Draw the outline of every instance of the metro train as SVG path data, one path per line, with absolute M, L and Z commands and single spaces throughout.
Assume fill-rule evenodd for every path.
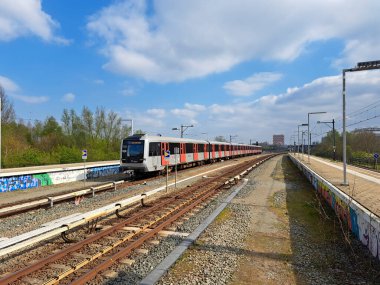
M 262 150 L 261 146 L 255 145 L 249 145 L 212 141 L 183 138 L 175 138 L 171 137 L 155 136 L 144 134 L 140 135 L 136 134 L 122 140 L 121 149 L 120 165 L 122 171 L 133 170 L 136 174 L 141 173 L 149 173 L 165 171 L 166 165 L 170 168 L 177 164 L 178 169 L 213 162 L 224 159 L 228 159 L 241 156 L 261 154 Z

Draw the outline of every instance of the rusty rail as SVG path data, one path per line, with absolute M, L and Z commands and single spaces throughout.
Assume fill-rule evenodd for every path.
M 184 208 L 180 210 L 168 217 L 168 214 L 162 215 L 166 221 L 161 223 L 156 227 L 148 232 L 142 234 L 139 239 L 129 245 L 106 261 L 97 266 L 91 271 L 87 273 L 74 282 L 81 285 L 82 280 L 85 282 L 91 279 L 99 272 L 110 266 L 110 265 L 121 257 L 126 255 L 131 251 L 139 246 L 148 239 L 196 206 L 201 203 L 209 197 L 215 194 L 218 189 L 225 184 L 221 179 L 229 179 L 245 169 L 250 165 L 255 164 L 270 158 L 271 156 L 264 156 L 248 162 L 244 162 L 236 167 L 232 167 L 226 173 L 196 184 L 191 187 L 186 187 L 178 196 L 170 196 L 162 198 L 158 203 L 148 208 L 144 208 L 130 217 L 118 224 L 102 231 L 77 243 L 70 246 L 63 250 L 45 258 L 29 266 L 0 279 L 0 285 L 16 281 L 26 276 L 43 268 L 49 264 L 55 262 L 87 245 L 95 242 L 122 229 L 127 225 L 137 221 L 141 218 L 147 216 L 155 211 L 182 199 L 188 199 L 198 190 L 207 186 L 207 188 L 195 195 L 200 197 L 191 197 L 189 201 L 181 203 Z M 62 278 L 58 277 L 52 277 L 51 282 L 57 282 L 69 274 L 62 274 Z M 157 223 L 163 219 L 156 220 L 149 225 Z M 77 268 L 73 268 L 73 272 L 84 265 Z M 198 201 L 194 201 L 194 199 L 201 197 Z M 48 285 L 53 283 L 44 283 Z

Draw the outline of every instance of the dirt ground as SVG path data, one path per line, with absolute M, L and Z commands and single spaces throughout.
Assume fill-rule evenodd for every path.
M 241 200 L 236 199 L 233 203 L 242 203 L 250 205 L 253 216 L 250 225 L 249 235 L 246 240 L 246 249 L 252 253 L 242 257 L 230 283 L 235 284 L 380 284 L 380 265 L 366 250 L 358 241 L 354 240 L 335 217 L 331 209 L 327 208 L 317 197 L 314 190 L 308 182 L 298 171 L 285 155 L 272 160 L 263 167 L 262 171 L 255 179 L 256 183 L 255 190 L 248 196 Z

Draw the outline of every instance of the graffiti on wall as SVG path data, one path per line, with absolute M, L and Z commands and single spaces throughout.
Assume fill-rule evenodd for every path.
M 24 190 L 42 186 L 52 185 L 83 180 L 85 174 L 83 169 L 81 170 L 73 170 L 57 172 L 45 173 L 38 174 L 32 175 L 22 175 L 18 176 L 4 177 L 0 178 L 0 192 L 7 192 L 17 190 Z M 98 177 L 110 175 L 119 173 L 119 166 L 107 166 L 103 167 L 86 168 L 86 175 L 87 179 L 98 178 Z
M 54 185 L 59 184 L 77 181 L 85 179 L 84 178 L 84 171 L 83 169 L 81 170 L 71 170 L 67 171 L 55 172 L 49 173 L 50 178 L 52 181 Z
M 38 186 L 45 186 L 52 185 L 53 183 L 49 175 L 50 174 L 45 173 L 41 174 L 33 175 L 33 179 L 34 178 L 39 180 L 39 182 Z
M 300 163 L 292 158 L 293 161 L 303 173 L 313 186 L 314 188 L 334 210 L 337 216 L 346 223 L 356 238 L 358 239 L 369 249 L 373 256 L 380 260 L 380 219 L 374 217 L 373 214 L 367 212 L 360 208 L 358 204 L 353 203 L 342 195 L 339 189 L 329 185 L 328 184 L 306 168 Z
M 116 174 L 120 173 L 120 167 L 118 166 L 107 166 L 103 167 L 96 167 L 88 169 L 87 174 L 87 179 L 92 179 L 104 176 L 107 176 Z
M 1 178 L 0 181 L 0 186 L 1 192 L 5 192 L 17 190 L 21 189 L 23 190 L 35 187 L 38 187 L 39 183 L 37 178 L 33 178 L 33 176 L 29 175 L 22 175 L 24 176 L 5 177 Z

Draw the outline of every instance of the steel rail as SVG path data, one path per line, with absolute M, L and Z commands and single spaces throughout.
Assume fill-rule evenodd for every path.
M 70 246 L 63 251 L 58 252 L 41 260 L 34 264 L 30 266 L 13 273 L 11 275 L 7 276 L 0 280 L 0 284 L 7 284 L 27 275 L 42 268 L 48 264 L 54 262 L 67 255 L 83 247 L 84 246 L 94 242 L 120 229 L 155 210 L 163 206 L 167 205 L 167 201 L 163 201 L 163 202 L 148 208 L 135 214 L 131 217 L 114 227 L 105 230 L 84 240 Z M 176 197 L 169 198 L 169 203 L 174 201 L 178 198 Z M 188 190 L 191 191 L 191 189 Z
M 148 232 L 144 233 L 139 239 L 133 242 L 126 247 L 103 262 L 71 283 L 69 284 L 84 284 L 89 281 L 93 279 L 98 273 L 108 268 L 114 264 L 118 260 L 128 255 L 132 251 L 140 246 L 146 241 L 168 226 L 188 212 L 203 202 L 208 198 L 216 193 L 218 190 L 224 183 L 220 184 L 214 184 L 211 188 L 203 191 L 204 195 L 174 215 L 170 217 L 165 221 L 153 229 Z M 234 173 L 238 172 L 247 167 L 245 163 L 242 167 L 234 168 Z M 261 159 L 266 161 L 266 158 Z M 222 177 L 218 177 L 219 179 Z
M 127 255 L 133 250 L 140 246 L 146 241 L 171 224 L 207 199 L 209 197 L 215 194 L 217 188 L 207 191 L 206 191 L 205 195 L 200 198 L 177 213 L 170 217 L 164 222 L 159 225 L 150 231 L 145 233 L 137 240 L 133 242 L 123 249 L 109 258 L 105 261 L 98 265 L 90 271 L 83 275 L 79 278 L 75 280 L 69 284 L 84 284 L 89 281 L 93 279 L 99 272 L 104 270 L 112 266 L 114 262 Z
M 84 246 L 115 232 L 119 230 L 129 224 L 163 206 L 169 204 L 173 202 L 177 199 L 183 198 L 185 195 L 189 195 L 194 189 L 198 189 L 208 184 L 216 182 L 222 177 L 235 173 L 241 169 L 246 168 L 248 164 L 253 164 L 252 160 L 246 163 L 241 163 L 242 167 L 231 167 L 234 168 L 219 176 L 214 178 L 207 181 L 202 181 L 202 183 L 195 184 L 194 187 L 185 188 L 181 194 L 174 197 L 170 197 L 164 200 L 160 203 L 140 212 L 135 214 L 131 217 L 119 224 L 111 228 L 105 230 L 96 235 L 90 237 L 67 248 L 63 251 L 57 253 L 45 258 L 29 267 L 22 269 L 7 276 L 0 280 L 0 284 L 8 284 L 42 268 L 50 263 L 54 262 L 71 253 L 83 247 Z M 261 157 L 253 161 L 258 163 L 258 162 L 266 159 L 266 157 Z M 215 189 L 221 186 L 221 185 L 214 186 Z

